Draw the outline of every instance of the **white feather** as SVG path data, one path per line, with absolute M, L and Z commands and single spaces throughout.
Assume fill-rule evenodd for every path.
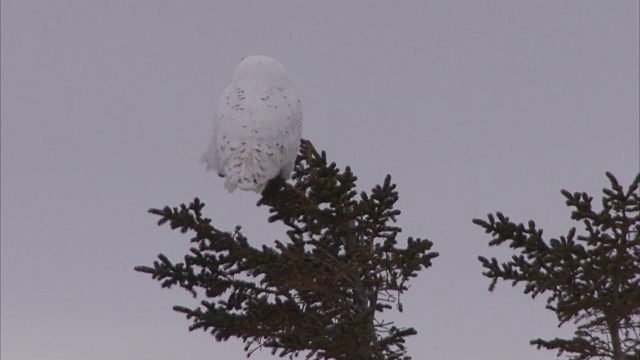
M 220 98 L 214 125 L 214 134 L 207 150 L 202 156 L 202 160 L 207 166 L 207 170 L 215 170 L 221 177 L 226 177 L 225 186 L 230 193 L 237 188 L 261 192 L 268 181 L 278 175 L 288 180 L 293 169 L 301 138 L 302 116 L 300 102 L 295 92 L 291 87 L 284 67 L 274 59 L 266 56 L 252 56 L 246 58 L 237 66 L 232 83 L 225 89 Z

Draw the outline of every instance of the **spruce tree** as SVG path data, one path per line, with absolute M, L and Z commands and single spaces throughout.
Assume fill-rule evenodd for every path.
M 395 307 L 402 312 L 400 295 L 408 289 L 408 282 L 421 269 L 430 267 L 437 253 L 430 251 L 433 244 L 430 240 L 408 237 L 405 247 L 399 247 L 397 238 L 401 229 L 393 225 L 401 211 L 394 208 L 398 194 L 389 176 L 369 193 L 355 191 L 356 177 L 348 167 L 343 171 L 327 161 L 326 154 L 317 152 L 310 142 L 303 140 L 292 179 L 293 186 L 278 178 L 270 181 L 256 205 L 269 207 L 269 222 L 280 222 L 287 226 L 286 239 L 254 248 L 238 226 L 232 231 L 218 230 L 203 213 L 204 203 L 196 198 L 188 205 L 148 210 L 160 218 L 159 225 L 165 224 L 184 233 L 192 232 L 190 252 L 178 263 L 161 254 L 152 266 L 138 266 L 134 270 L 149 274 L 165 288 L 179 286 L 201 300 L 199 307 L 174 306 L 174 310 L 184 314 L 193 323 L 188 329 L 209 331 L 219 342 L 234 337 L 244 340 L 247 355 L 260 348 L 267 348 L 279 356 L 292 358 L 303 353 L 309 359 L 367 360 L 374 359 L 410 359 L 405 348 L 405 337 L 416 334 L 413 328 L 396 326 L 379 318 L 382 312 Z
M 566 236 L 545 240 L 541 229 L 531 220 L 527 225 L 515 223 L 501 213 L 489 214 L 487 220 L 473 219 L 474 223 L 482 227 L 494 238 L 488 244 L 494 247 L 506 243 L 516 252 L 509 261 L 501 263 L 495 258 L 490 259 L 480 256 L 479 259 L 485 269 L 483 275 L 491 279 L 489 290 L 493 291 L 498 280 L 510 281 L 514 287 L 517 283 L 524 283 L 524 293 L 534 297 L 544 294 L 548 295 L 546 308 L 555 312 L 560 326 L 567 322 L 573 322 L 577 328 L 572 339 L 555 338 L 551 340 L 533 339 L 530 343 L 540 348 L 557 350 L 559 356 L 565 353 L 571 359 L 578 360 L 597 359 L 640 359 L 640 197 L 639 193 L 640 173 L 625 190 L 612 173 L 606 172 L 611 187 L 603 189 L 601 209 L 596 209 L 592 203 L 593 198 L 586 193 L 560 191 L 566 200 L 566 205 L 572 208 L 571 218 L 582 224 L 584 231 L 578 235 L 575 227 L 571 228 Z

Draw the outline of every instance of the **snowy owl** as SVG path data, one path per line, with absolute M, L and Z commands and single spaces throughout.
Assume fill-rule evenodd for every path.
M 225 188 L 232 193 L 237 187 L 243 190 L 252 190 L 260 194 L 269 180 L 278 176 L 289 179 L 293 169 L 301 139 L 302 115 L 300 102 L 295 92 L 291 87 L 284 66 L 268 56 L 251 56 L 243 59 L 237 66 L 232 82 L 224 91 L 219 100 L 212 139 L 202 159 L 208 170 L 214 170 L 222 177 L 226 177 Z

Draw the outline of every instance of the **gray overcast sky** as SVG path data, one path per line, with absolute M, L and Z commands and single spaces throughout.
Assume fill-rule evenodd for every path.
M 555 353 L 534 349 L 528 340 L 571 334 L 571 327 L 557 329 L 554 314 L 544 309 L 543 299 L 533 300 L 505 283 L 489 294 L 477 255 L 506 256 L 509 251 L 487 248 L 488 237 L 470 220 L 499 209 L 521 222 L 532 218 L 553 237 L 573 226 L 559 190 L 565 188 L 599 195 L 608 169 L 627 185 L 639 167 L 638 1 L 299 1 L 68 1 L 2 0 L 1 27 L 2 77 L 1 202 L 1 356 L 3 360 L 244 359 L 240 342 L 217 343 L 208 333 L 186 331 L 190 323 L 170 306 L 195 303 L 185 292 L 161 289 L 150 277 L 132 271 L 134 266 L 150 264 L 160 251 L 176 259 L 188 249 L 187 237 L 158 226 L 146 209 L 188 202 L 196 195 L 208 204 L 204 211 L 223 230 L 242 224 L 251 243 L 270 243 L 283 236 L 281 227 L 266 224 L 267 209 L 255 207 L 256 193 L 227 194 L 221 181 L 197 162 L 210 137 L 216 101 L 242 57 L 262 53 L 283 62 L 304 104 L 304 134 L 341 166 L 351 165 L 365 191 L 391 173 L 399 188 L 403 234 L 430 238 L 441 255 L 414 283 L 403 299 L 406 312 L 389 316 L 401 326 L 414 326 L 420 333 L 409 340 L 409 352 L 415 359 L 470 360 L 539 360 L 552 358 Z M 259 360 L 275 358 L 265 351 L 252 357 Z

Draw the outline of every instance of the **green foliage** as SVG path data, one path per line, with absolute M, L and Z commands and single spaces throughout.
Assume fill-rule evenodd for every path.
M 397 328 L 391 323 L 378 320 L 375 315 L 396 306 L 401 310 L 400 295 L 409 288 L 407 283 L 420 269 L 430 267 L 437 253 L 430 251 L 432 244 L 429 240 L 408 238 L 405 248 L 398 247 L 397 238 L 401 229 L 392 225 L 401 211 L 394 209 L 398 194 L 389 176 L 369 194 L 355 192 L 356 178 L 348 167 L 341 173 L 334 163 L 327 164 L 326 154 L 317 152 L 310 142 L 303 140 L 293 177 L 295 184 L 291 185 L 280 179 L 270 181 L 257 205 L 270 207 L 269 222 L 281 222 L 287 226 L 287 241 L 276 241 L 273 246 L 252 247 L 239 228 L 231 232 L 219 230 L 201 213 L 205 205 L 196 198 L 189 206 L 183 204 L 178 208 L 151 209 L 150 213 L 160 216 L 159 225 L 167 223 L 174 229 L 195 234 L 191 239 L 193 246 L 182 262 L 174 263 L 161 253 L 151 267 L 138 265 L 134 270 L 149 274 L 167 288 L 177 285 L 197 296 L 205 295 L 200 307 L 193 309 L 175 305 L 174 310 L 182 313 L 193 322 L 189 330 L 201 329 L 212 333 L 219 342 L 236 336 L 245 342 L 248 355 L 261 347 L 270 348 L 275 355 L 293 357 L 304 351 L 309 359 L 406 359 L 405 336 L 417 334 L 413 328 Z
M 508 261 L 500 264 L 496 258 L 478 257 L 485 270 L 482 275 L 492 279 L 489 290 L 493 290 L 498 280 L 511 281 L 513 286 L 519 283 L 524 283 L 524 293 L 535 297 L 541 294 L 548 294 L 547 308 L 555 312 L 560 325 L 572 320 L 577 326 L 573 339 L 532 340 L 531 344 L 541 348 L 558 350 L 558 356 L 564 353 L 573 354 L 569 359 L 584 360 L 593 358 L 628 359 L 640 359 L 640 197 L 639 193 L 640 173 L 626 191 L 611 173 L 606 173 L 612 187 L 603 189 L 602 209 L 598 211 L 591 206 L 593 198 L 585 193 L 572 193 L 562 190 L 567 206 L 573 208 L 571 218 L 584 226 L 585 234 L 576 236 L 576 228 L 571 228 L 567 235 L 545 241 L 542 236 L 543 232 L 530 220 L 527 225 L 514 223 L 500 212 L 488 215 L 488 220 L 473 219 L 474 223 L 481 226 L 494 238 L 488 244 L 495 247 L 506 242 L 517 253 Z

